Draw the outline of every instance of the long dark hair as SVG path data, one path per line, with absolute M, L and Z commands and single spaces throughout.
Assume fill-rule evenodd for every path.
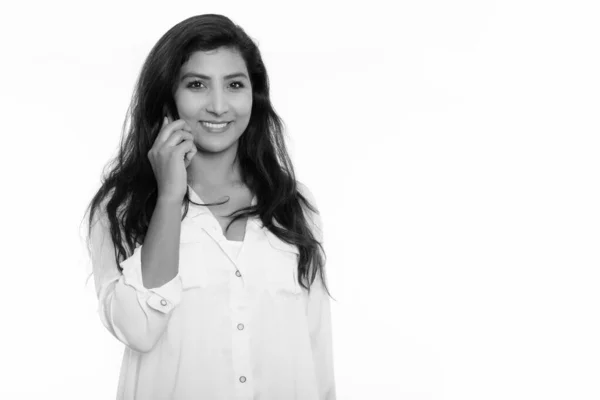
M 157 183 L 147 155 L 160 130 L 165 107 L 175 119 L 179 118 L 173 95 L 181 66 L 197 51 L 208 51 L 223 47 L 238 51 L 244 60 L 251 80 L 253 102 L 249 124 L 239 140 L 236 158 L 240 164 L 242 182 L 257 196 L 257 204 L 234 212 L 228 217 L 235 216 L 226 229 L 236 220 L 249 216 L 259 216 L 264 226 L 283 241 L 299 246 L 298 283 L 309 291 L 318 271 L 324 287 L 330 297 L 324 273 L 325 255 L 323 247 L 314 235 L 301 204 L 318 214 L 318 211 L 298 189 L 293 166 L 289 157 L 282 134 L 283 123 L 270 102 L 268 76 L 257 45 L 242 29 L 225 16 L 214 14 L 206 14 L 189 18 L 177 24 L 162 36 L 151 50 L 143 65 L 134 91 L 125 122 L 130 118 L 128 133 L 122 137 L 118 154 L 104 170 L 101 186 L 86 209 L 89 213 L 88 244 L 89 249 L 94 214 L 104 202 L 118 268 L 122 271 L 120 263 L 131 255 L 137 243 L 142 244 L 157 200 Z M 191 201 L 188 190 L 183 199 L 186 215 Z

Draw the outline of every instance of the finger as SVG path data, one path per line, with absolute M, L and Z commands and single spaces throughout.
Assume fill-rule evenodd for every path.
M 193 135 L 190 133 L 186 131 L 182 130 L 178 130 L 174 132 L 173 132 L 162 145 L 161 147 L 163 146 L 170 147 L 179 145 L 182 142 L 186 140 L 193 140 Z
M 182 120 L 178 120 L 167 124 L 163 126 L 156 139 L 155 142 L 160 147 L 171 135 L 174 131 L 181 130 L 187 125 L 186 121 Z
M 185 167 L 187 168 L 191 163 L 191 162 L 197 151 L 196 146 L 194 145 L 191 150 L 186 153 L 185 156 L 186 160 Z
M 168 110 L 169 109 L 165 109 L 166 116 L 167 118 L 167 122 L 168 124 L 173 122 L 175 121 L 174 119 Z M 186 121 L 186 125 L 182 128 L 180 128 L 188 131 L 191 132 L 191 128 Z M 181 118 L 178 120 L 177 121 L 181 120 Z
M 185 140 L 180 144 L 174 147 L 173 154 L 177 157 L 179 157 L 184 158 L 185 154 L 195 148 L 195 144 L 190 140 Z

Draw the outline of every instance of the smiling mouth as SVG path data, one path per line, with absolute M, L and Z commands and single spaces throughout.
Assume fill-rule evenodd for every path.
M 200 121 L 200 122 L 204 129 L 209 131 L 210 132 L 221 132 L 227 129 L 230 125 L 232 121 L 227 122 L 223 123 L 213 123 L 202 121 Z
M 228 124 L 232 122 L 232 121 L 213 122 L 210 121 L 199 121 L 203 124 L 217 125 L 220 126 Z

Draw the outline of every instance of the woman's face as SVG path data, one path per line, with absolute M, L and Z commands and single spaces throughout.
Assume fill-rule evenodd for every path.
M 221 152 L 235 144 L 246 128 L 250 119 L 253 99 L 251 85 L 248 72 L 243 58 L 236 52 L 225 48 L 222 48 L 208 52 L 195 52 L 181 68 L 174 97 L 179 117 L 187 122 L 192 129 L 195 144 L 199 151 L 214 152 Z M 225 128 L 211 127 L 204 124 L 205 121 L 220 122 L 229 122 Z

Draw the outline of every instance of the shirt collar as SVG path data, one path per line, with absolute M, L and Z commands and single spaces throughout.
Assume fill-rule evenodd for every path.
M 187 214 L 187 217 L 192 218 L 198 217 L 198 216 L 206 214 L 212 214 L 207 206 L 199 205 L 194 204 L 190 202 Z M 206 203 L 193 189 L 188 183 L 189 195 L 190 199 L 193 203 L 198 203 L 202 204 Z M 252 198 L 251 205 L 253 206 L 257 204 L 257 199 L 256 195 Z M 182 206 L 182 214 L 183 216 L 184 206 Z

